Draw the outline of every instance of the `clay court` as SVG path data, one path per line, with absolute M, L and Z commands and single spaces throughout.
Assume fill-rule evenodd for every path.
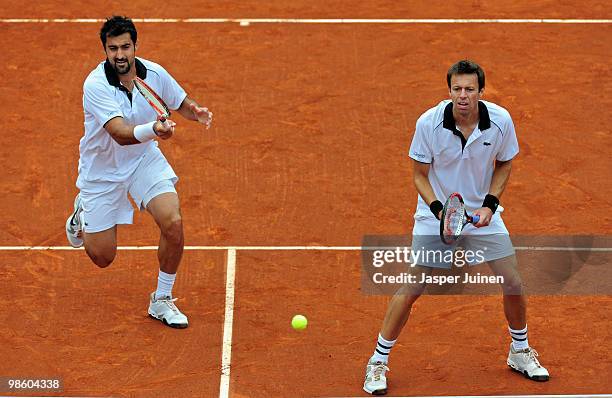
M 610 167 L 612 156 L 612 6 L 605 0 L 565 1 L 533 1 L 407 2 L 276 2 L 269 7 L 257 1 L 161 3 L 157 9 L 145 1 L 66 4 L 44 0 L 28 6 L 2 0 L 0 101 L 4 106 L 0 144 L 1 189 L 4 193 L 0 238 L 0 286 L 5 310 L 0 311 L 0 377 L 61 377 L 62 392 L 28 392 L 19 395 L 143 397 L 295 397 L 362 396 L 364 366 L 373 349 L 389 297 L 364 295 L 361 289 L 360 245 L 364 235 L 409 235 L 417 197 L 407 153 L 418 115 L 448 96 L 445 78 L 447 68 L 458 59 L 475 59 L 488 74 L 484 99 L 503 105 L 513 116 L 521 149 L 503 198 L 505 223 L 513 235 L 612 235 Z M 209 131 L 178 117 L 175 137 L 159 144 L 178 175 L 187 246 L 174 291 L 179 307 L 191 318 L 188 330 L 173 330 L 147 317 L 148 294 L 156 287 L 158 230 L 149 215 L 136 213 L 133 226 L 119 227 L 120 252 L 110 269 L 97 269 L 82 250 L 68 250 L 64 227 L 76 193 L 78 145 L 83 132 L 82 85 L 87 74 L 105 57 L 98 36 L 101 22 L 76 21 L 80 18 L 102 19 L 114 13 L 138 18 L 177 18 L 173 21 L 135 21 L 139 34 L 137 55 L 162 64 L 188 92 L 215 113 L 214 125 Z M 510 371 L 505 364 L 509 341 L 500 296 L 425 296 L 418 301 L 390 362 L 390 396 L 612 394 L 611 295 L 530 295 L 529 300 L 529 338 L 552 374 L 549 383 L 534 383 Z M 381 19 L 376 22 L 253 21 L 246 27 L 235 21 L 188 21 L 184 18 Z M 586 19 L 578 22 L 390 22 L 399 18 L 424 19 Z M 290 328 L 291 317 L 298 312 L 308 317 L 309 327 L 300 333 Z M 34 20 L 43 18 L 67 18 L 67 22 Z

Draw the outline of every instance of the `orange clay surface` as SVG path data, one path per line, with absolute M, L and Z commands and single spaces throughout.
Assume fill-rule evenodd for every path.
M 359 246 L 364 234 L 409 234 L 416 200 L 407 153 L 417 116 L 447 97 L 445 69 L 460 58 L 477 60 L 488 74 L 484 98 L 508 108 L 514 119 L 521 149 L 503 200 L 505 222 L 514 235 L 610 235 L 612 134 L 612 24 L 489 24 L 250 24 L 140 24 L 138 56 L 161 63 L 191 95 L 215 113 L 214 127 L 208 131 L 177 116 L 177 135 L 160 146 L 177 172 L 187 245 L 322 245 Z M 5 307 L 0 313 L 0 377 L 60 376 L 65 381 L 63 395 L 147 397 L 218 397 L 224 316 L 226 251 L 186 251 L 174 291 L 181 309 L 191 317 L 188 330 L 173 330 L 146 317 L 148 294 L 155 288 L 156 258 L 154 251 L 120 251 L 111 268 L 98 270 L 82 251 L 1 251 L 0 286 Z M 388 298 L 367 296 L 360 291 L 360 252 L 239 251 L 237 257 L 230 397 L 360 396 L 365 362 L 373 350 Z M 507 369 L 505 362 L 509 340 L 499 296 L 428 296 L 420 299 L 391 359 L 390 390 L 391 395 L 445 395 L 610 393 L 610 318 L 612 299 L 608 296 L 536 296 L 529 299 L 530 340 L 553 375 L 548 383 L 533 383 Z M 64 224 L 76 192 L 78 147 L 83 121 L 81 100 L 83 79 L 104 57 L 98 36 L 100 23 L 0 23 L 0 102 L 4 105 L 0 151 L 2 204 L 0 246 L 66 245 Z M 254 1 L 234 2 L 191 1 L 153 7 L 146 1 L 66 4 L 43 0 L 25 8 L 18 2 L 3 2 L 3 18 L 102 18 L 113 13 L 142 18 L 612 18 L 612 10 L 607 1 L 532 1 L 404 2 L 293 1 L 266 6 Z M 133 227 L 119 227 L 120 245 L 156 245 L 159 233 L 149 215 L 136 213 Z M 290 318 L 298 312 L 309 317 L 309 328 L 299 333 L 290 328 Z

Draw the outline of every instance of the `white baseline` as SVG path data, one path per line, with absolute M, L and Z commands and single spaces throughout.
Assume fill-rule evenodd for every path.
M 468 19 L 347 19 L 343 18 L 335 19 L 310 19 L 288 18 L 132 18 L 133 22 L 140 23 L 225 23 L 274 24 L 612 24 L 612 19 L 551 19 L 541 18 L 519 19 L 496 19 L 490 18 Z M 77 18 L 73 19 L 53 18 L 0 18 L 0 23 L 103 23 L 106 19 Z
M 319 245 L 303 246 L 295 245 L 293 246 L 185 246 L 183 250 L 190 251 L 214 251 L 218 250 L 241 251 L 277 251 L 313 250 L 316 251 L 353 251 L 370 250 L 395 249 L 395 246 L 383 247 L 342 246 L 327 246 Z M 515 246 L 514 249 L 521 251 L 575 251 L 598 252 L 612 252 L 612 247 L 570 247 L 548 246 Z M 74 248 L 70 246 L 0 246 L 0 251 L 83 251 L 83 248 Z M 118 246 L 116 250 L 125 251 L 137 251 L 158 250 L 158 246 Z

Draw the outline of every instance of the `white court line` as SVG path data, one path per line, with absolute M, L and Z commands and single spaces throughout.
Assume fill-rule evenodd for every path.
M 508 395 L 486 396 L 475 396 L 471 395 L 465 396 L 408 396 L 398 397 L 388 396 L 385 398 L 612 398 L 612 394 L 582 394 L 578 395 Z M 352 398 L 350 397 L 325 397 L 328 398 Z
M 536 18 L 526 19 L 490 19 L 486 18 L 476 19 L 343 19 L 310 19 L 288 18 L 133 18 L 132 20 L 137 23 L 235 23 L 248 22 L 249 24 L 262 23 L 271 24 L 275 23 L 280 24 L 484 24 L 604 24 L 608 24 L 612 23 L 612 19 L 540 19 Z M 106 19 L 92 19 L 82 18 L 78 19 L 44 18 L 8 18 L 0 19 L 0 23 L 103 23 Z
M 602 252 L 608 252 L 612 251 L 612 248 L 598 247 L 591 248 L 585 247 L 557 247 L 551 246 L 549 247 L 545 246 L 541 247 L 535 246 L 515 246 L 514 249 L 524 251 L 579 251 Z
M 231 250 L 236 251 L 240 250 L 251 251 L 332 251 L 354 251 L 384 249 L 394 249 L 398 246 L 374 247 L 350 246 L 322 246 L 314 245 L 312 246 L 185 246 L 183 250 L 190 251 L 204 251 Z M 514 246 L 515 250 L 524 251 L 576 251 L 599 252 L 612 252 L 612 247 L 569 247 L 547 246 Z M 56 251 L 81 251 L 85 249 L 81 248 L 74 248 L 70 246 L 0 246 L 0 251 L 45 251 L 49 250 Z M 116 250 L 125 251 L 138 251 L 157 250 L 159 246 L 118 246 Z
M 220 388 L 219 398 L 229 398 L 230 373 L 231 361 L 232 338 L 234 303 L 235 281 L 236 253 L 236 249 L 229 249 L 227 253 L 226 286 L 225 309 L 223 333 L 222 356 Z
M 184 250 L 188 251 L 209 250 L 213 251 L 218 250 L 266 250 L 268 251 L 281 250 L 285 251 L 290 250 L 336 250 L 340 251 L 361 250 L 362 246 L 185 246 Z M 0 246 L 0 251 L 43 251 L 47 250 L 64 251 L 83 251 L 83 248 L 74 248 L 70 246 Z M 159 246 L 118 246 L 117 250 L 127 251 L 152 250 L 157 250 Z

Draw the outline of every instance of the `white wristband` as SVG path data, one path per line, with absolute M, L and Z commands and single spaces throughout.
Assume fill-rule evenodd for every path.
M 140 142 L 145 142 L 153 139 L 158 136 L 154 130 L 154 125 L 156 121 L 144 124 L 135 126 L 133 132 L 134 138 Z

